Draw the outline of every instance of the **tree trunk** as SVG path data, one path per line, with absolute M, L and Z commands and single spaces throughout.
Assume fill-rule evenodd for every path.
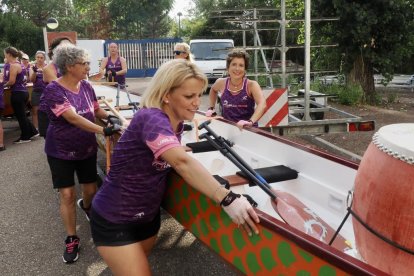
M 372 64 L 370 60 L 362 57 L 363 56 L 358 56 L 354 62 L 353 67 L 348 76 L 347 80 L 349 83 L 358 84 L 362 87 L 364 94 L 364 99 L 363 97 L 364 102 L 371 104 L 376 104 L 376 94 L 374 80 L 374 76 L 373 78 L 374 73 Z

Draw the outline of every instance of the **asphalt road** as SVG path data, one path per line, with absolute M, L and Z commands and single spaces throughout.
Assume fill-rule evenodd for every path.
M 18 138 L 20 132 L 16 121 L 2 121 L 5 128 L 5 139 L 6 151 L 0 152 L 0 262 L 0 275 L 52 275 L 112 275 L 109 270 L 98 254 L 91 239 L 89 224 L 81 212 L 78 212 L 77 231 L 81 241 L 80 259 L 75 263 L 70 265 L 63 263 L 62 258 L 64 247 L 65 232 L 59 214 L 59 205 L 57 192 L 52 189 L 51 176 L 44 152 L 44 140 L 40 137 L 30 143 L 17 145 L 11 143 Z M 162 225 L 157 243 L 150 257 L 151 267 L 154 275 L 238 275 L 235 271 L 188 232 L 183 229 L 174 219 L 164 212 L 162 218 Z

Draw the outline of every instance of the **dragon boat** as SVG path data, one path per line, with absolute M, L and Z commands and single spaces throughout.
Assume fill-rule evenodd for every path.
M 380 129 L 375 135 L 360 165 L 359 164 L 331 154 L 317 150 L 256 128 L 240 130 L 236 125 L 221 118 L 211 120 L 199 112 L 182 136 L 182 144 L 188 153 L 203 164 L 208 171 L 224 185 L 235 192 L 249 196 L 255 201 L 255 209 L 260 218 L 259 235 L 249 236 L 230 220 L 220 206 L 190 186 L 174 171 L 168 177 L 168 186 L 162 206 L 168 213 L 212 250 L 242 273 L 248 275 L 408 275 L 414 270 L 413 243 L 412 237 L 414 221 L 411 211 L 414 206 L 412 182 L 413 176 L 414 124 L 391 125 Z M 112 103 L 104 101 L 103 106 L 127 122 L 133 115 L 132 110 L 115 109 Z M 99 143 L 110 159 L 111 146 L 117 141 L 98 137 Z M 392 171 L 387 172 L 388 166 Z

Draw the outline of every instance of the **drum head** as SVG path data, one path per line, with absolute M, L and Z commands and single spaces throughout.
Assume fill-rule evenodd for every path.
M 380 128 L 378 132 L 374 135 L 373 139 L 373 143 L 382 151 L 399 159 L 410 164 L 414 164 L 414 123 L 403 123 L 401 124 L 394 124 L 385 126 Z

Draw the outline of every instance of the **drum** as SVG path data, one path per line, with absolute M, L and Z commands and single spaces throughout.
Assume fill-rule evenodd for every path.
M 374 136 L 372 141 L 364 155 L 357 173 L 355 184 L 353 211 L 369 226 L 384 237 L 414 252 L 414 124 L 395 124 L 382 127 Z M 384 241 L 367 230 L 363 225 L 353 218 L 353 224 L 356 242 L 356 247 L 363 259 L 368 263 L 392 275 L 413 275 L 414 269 L 414 256 Z

